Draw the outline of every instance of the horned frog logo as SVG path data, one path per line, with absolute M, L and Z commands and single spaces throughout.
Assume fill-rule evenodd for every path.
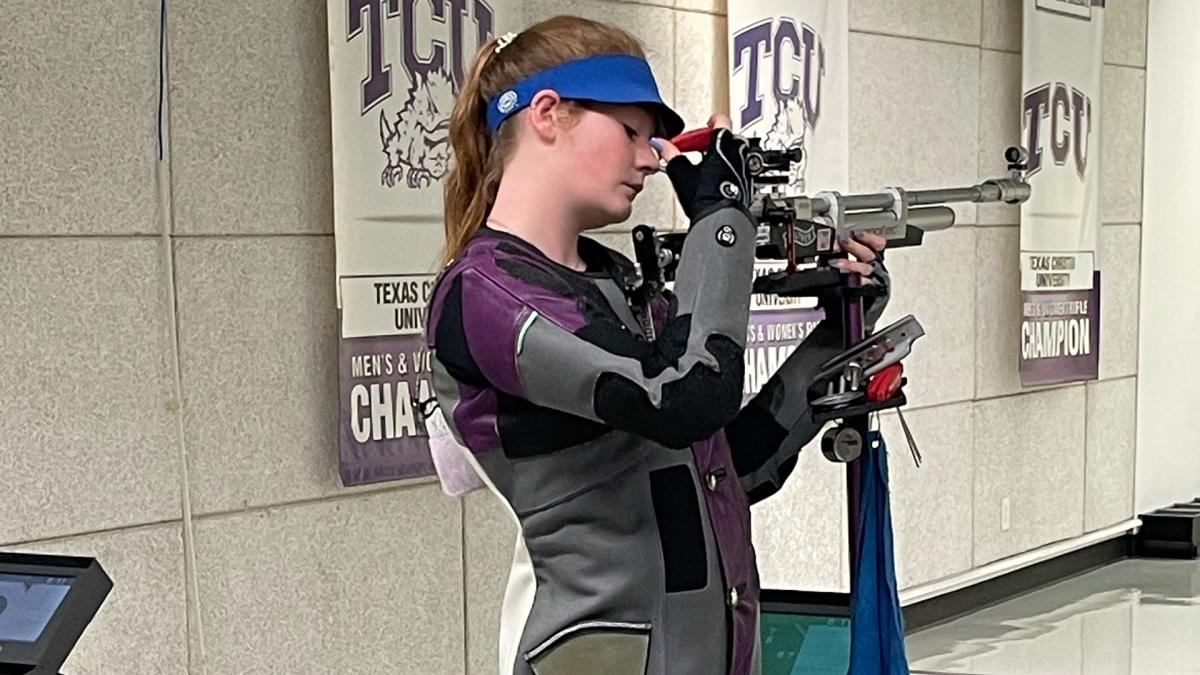
M 790 190 L 794 190 L 802 193 L 805 189 L 805 178 L 808 156 L 807 149 L 805 145 L 807 126 L 805 111 L 798 96 L 785 100 L 777 100 L 776 113 L 774 122 L 762 140 L 762 148 L 772 150 L 781 150 L 799 147 L 802 151 L 802 160 L 792 164 L 789 173 L 788 186 Z
M 421 189 L 440 181 L 447 174 L 450 157 L 449 132 L 450 117 L 454 101 L 454 92 L 449 75 L 443 70 L 434 70 L 425 75 L 415 75 L 406 103 L 397 114 L 394 123 L 389 124 L 385 111 L 380 113 L 380 134 L 383 152 L 388 159 L 382 174 L 381 183 L 390 188 L 400 185 L 413 189 Z

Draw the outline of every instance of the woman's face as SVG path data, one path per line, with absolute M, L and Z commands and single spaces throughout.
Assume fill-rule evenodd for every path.
M 633 201 L 643 188 L 645 178 L 659 169 L 659 157 L 649 143 L 655 128 L 654 119 L 649 111 L 641 106 L 590 103 L 580 107 L 577 119 L 565 130 L 566 140 L 563 149 L 561 170 L 564 186 L 585 229 L 623 222 L 631 216 Z

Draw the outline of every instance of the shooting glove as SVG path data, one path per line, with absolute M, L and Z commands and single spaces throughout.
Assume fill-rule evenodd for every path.
M 735 205 L 747 212 L 751 197 L 751 181 L 745 161 L 749 146 L 746 140 L 727 129 L 719 128 L 712 136 L 709 147 L 698 164 L 694 164 L 682 153 L 667 163 L 665 170 L 674 187 L 683 210 L 691 222 L 695 222 L 708 213 L 721 206 Z

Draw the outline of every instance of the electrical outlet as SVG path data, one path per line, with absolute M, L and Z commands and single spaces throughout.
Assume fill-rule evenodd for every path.
M 1010 498 L 1006 497 L 1001 500 L 1001 531 L 1008 531 L 1011 526 L 1011 505 Z

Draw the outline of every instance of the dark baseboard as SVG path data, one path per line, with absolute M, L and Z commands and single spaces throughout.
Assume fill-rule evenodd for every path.
M 992 579 L 904 607 L 903 612 L 907 632 L 911 633 L 949 621 L 1077 575 L 1132 556 L 1134 551 L 1134 536 L 1124 535 L 1014 571 Z

